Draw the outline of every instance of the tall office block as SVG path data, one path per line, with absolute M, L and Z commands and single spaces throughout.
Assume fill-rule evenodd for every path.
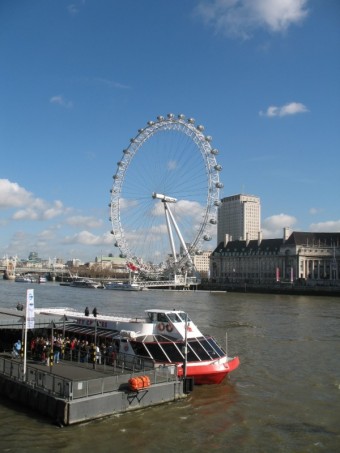
M 217 243 L 224 242 L 226 233 L 227 234 L 232 237 L 232 240 L 250 240 L 257 239 L 261 228 L 260 198 L 256 196 L 240 194 L 226 197 L 221 200 L 221 204 L 218 210 L 218 220 Z

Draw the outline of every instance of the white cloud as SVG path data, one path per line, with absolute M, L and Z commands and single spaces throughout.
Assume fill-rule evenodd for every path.
M 0 209 L 17 209 L 11 216 L 12 220 L 48 220 L 64 214 L 68 211 L 63 205 L 61 201 L 57 200 L 51 203 L 39 198 L 35 198 L 33 194 L 18 184 L 10 181 L 7 179 L 0 179 Z
M 55 231 L 52 229 L 47 229 L 42 231 L 36 236 L 42 241 L 49 241 L 54 240 L 55 236 Z
M 311 215 L 315 215 L 323 211 L 321 210 L 323 209 L 312 207 L 309 210 L 309 214 Z
M 170 170 L 175 170 L 177 167 L 177 162 L 175 160 L 171 160 L 167 162 L 167 168 Z
M 79 215 L 77 216 L 72 216 L 67 219 L 66 222 L 68 224 L 75 227 L 84 226 L 92 228 L 96 228 L 101 227 L 103 223 L 101 219 L 94 218 L 89 216 L 83 216 Z
M 19 186 L 19 184 L 12 182 L 7 179 L 0 179 L 0 208 L 15 208 L 20 207 L 26 205 L 31 202 L 33 198 L 32 194 L 25 189 Z
M 79 256 L 88 256 L 91 252 L 87 251 L 85 246 L 107 246 L 111 247 L 113 243 L 112 235 L 106 231 L 99 235 L 95 235 L 86 230 L 103 227 L 103 220 L 90 216 L 69 214 L 75 210 L 65 207 L 61 200 L 48 201 L 38 197 L 18 184 L 7 179 L 0 179 L 0 209 L 2 213 L 0 223 L 2 227 L 2 244 L 5 240 L 7 245 L 3 247 L 3 253 L 26 256 L 31 250 L 42 251 L 42 256 L 55 255 L 63 256 L 70 253 L 70 244 L 79 245 L 79 250 L 75 250 Z M 79 229 L 78 234 L 68 236 L 69 232 L 65 234 L 65 225 Z
M 24 220 L 38 220 L 38 212 L 31 208 L 25 208 L 27 209 L 22 209 L 15 212 L 12 217 L 13 220 L 21 221 Z
M 93 81 L 94 83 L 105 86 L 111 89 L 130 89 L 130 86 L 117 82 L 116 81 L 102 78 L 94 78 Z
M 112 236 L 108 233 L 106 233 L 101 236 L 95 235 L 88 231 L 82 231 L 72 236 L 66 236 L 62 242 L 65 244 L 71 244 L 92 245 L 96 246 L 107 245 L 112 245 Z
M 43 215 L 43 219 L 45 220 L 49 220 L 56 217 L 61 215 L 65 213 L 66 211 L 64 207 L 62 202 L 57 200 L 58 201 L 54 201 L 53 205 L 50 207 L 44 210 Z
M 205 23 L 213 27 L 217 33 L 222 33 L 229 36 L 241 37 L 245 39 L 250 37 L 258 29 L 264 29 L 273 32 L 282 32 L 288 29 L 291 25 L 300 23 L 305 19 L 308 14 L 307 6 L 308 0 L 201 0 L 195 10 Z
M 170 203 L 170 208 L 177 222 L 179 222 L 185 217 L 193 218 L 196 222 L 201 219 L 204 211 L 202 206 L 198 202 L 185 200 L 180 200 L 174 204 Z M 163 203 L 155 203 L 151 213 L 151 215 L 156 216 L 164 216 L 164 207 Z
M 63 206 L 62 202 L 58 201 L 53 201 L 52 205 L 40 199 L 36 199 L 31 202 L 29 206 L 15 212 L 12 216 L 12 220 L 50 220 L 61 215 L 65 214 L 68 210 Z
M 283 235 L 283 228 L 287 227 L 292 228 L 296 224 L 297 220 L 294 216 L 289 215 L 281 213 L 281 214 L 271 216 L 265 219 L 262 223 L 262 230 L 264 238 L 281 238 Z
M 69 4 L 67 7 L 68 12 L 72 15 L 78 14 L 79 10 L 75 4 Z
M 123 198 L 119 200 L 119 205 L 121 210 L 130 209 L 128 208 L 134 207 L 138 205 L 138 201 L 136 200 L 128 200 Z
M 72 108 L 73 106 L 73 102 L 65 99 L 62 95 L 57 95 L 50 98 L 50 103 L 53 104 L 58 105 L 62 107 L 68 108 Z
M 305 113 L 309 111 L 305 105 L 301 103 L 296 102 L 292 102 L 290 103 L 280 107 L 274 106 L 269 106 L 265 112 L 259 111 L 260 116 L 273 117 L 281 117 L 290 115 L 294 115 L 300 113 Z
M 152 234 L 159 235 L 167 234 L 168 230 L 167 231 L 167 227 L 165 223 L 164 224 L 154 225 L 151 227 L 150 232 L 152 232 Z M 155 240 L 158 240 L 156 237 Z
M 340 220 L 335 220 L 337 221 L 328 221 L 310 224 L 310 231 L 315 232 L 340 232 Z

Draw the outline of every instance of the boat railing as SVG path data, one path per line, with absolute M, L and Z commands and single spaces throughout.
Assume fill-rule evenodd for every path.
M 41 369 L 41 366 L 27 365 L 25 376 L 22 360 L 18 359 L 12 359 L 9 353 L 4 353 L 0 358 L 0 374 L 9 377 L 11 381 L 18 382 L 33 389 L 44 393 L 53 395 L 68 401 L 81 398 L 98 395 L 111 392 L 128 390 L 128 381 L 131 377 L 143 375 L 147 375 L 150 379 L 151 385 L 178 380 L 176 367 L 169 365 L 154 367 L 149 363 L 143 362 L 143 358 L 138 358 L 134 356 L 135 361 L 130 360 L 127 354 L 118 355 L 111 364 L 93 364 L 88 363 L 81 365 L 94 368 L 108 375 L 102 377 L 91 379 L 74 379 L 62 377 L 51 372 L 51 367 L 45 371 Z M 71 366 L 77 366 L 77 363 L 73 362 Z M 35 365 L 41 365 L 40 362 Z

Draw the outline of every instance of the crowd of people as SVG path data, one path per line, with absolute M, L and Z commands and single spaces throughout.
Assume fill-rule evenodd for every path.
M 62 360 L 78 361 L 84 363 L 90 362 L 95 363 L 112 365 L 116 357 L 119 350 L 119 345 L 118 340 L 106 342 L 102 342 L 96 345 L 92 342 L 85 339 L 79 339 L 76 337 L 64 337 L 59 334 L 52 339 L 45 336 L 35 337 L 31 340 L 28 348 L 31 358 L 47 365 L 57 364 Z M 22 347 L 20 340 L 13 345 L 13 357 L 19 357 Z

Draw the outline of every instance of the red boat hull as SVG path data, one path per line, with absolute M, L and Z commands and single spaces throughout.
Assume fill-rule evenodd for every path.
M 193 378 L 195 384 L 200 385 L 204 385 L 219 384 L 223 381 L 227 374 L 234 370 L 239 366 L 240 362 L 238 357 L 236 357 L 223 364 L 212 363 L 205 365 L 192 365 L 188 364 L 186 374 L 188 378 Z M 183 371 L 182 367 L 178 367 L 178 376 L 183 376 Z

